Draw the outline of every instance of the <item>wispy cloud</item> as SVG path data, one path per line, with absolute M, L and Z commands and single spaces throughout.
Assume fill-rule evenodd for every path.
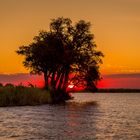
M 113 74 L 103 75 L 103 78 L 140 78 L 140 73 L 124 73 L 126 74 L 120 73 L 122 74 Z
M 140 73 L 129 74 L 125 74 L 121 73 L 123 74 L 115 74 L 103 75 L 103 79 L 99 82 L 99 87 L 102 88 L 140 88 Z M 23 85 L 28 85 L 29 82 L 40 87 L 43 86 L 44 80 L 43 81 L 43 76 L 33 75 L 28 74 L 24 73 L 20 73 L 18 74 L 0 74 L 0 83 L 6 84 L 7 83 L 12 83 L 16 85 L 20 84 L 21 83 L 25 84 Z
M 117 74 L 103 75 L 103 80 L 100 81 L 98 86 L 101 88 L 126 88 L 139 89 L 140 87 L 140 73 L 136 73 L 134 74 Z
M 17 85 L 21 83 L 25 85 L 28 85 L 26 84 L 30 83 L 34 84 L 38 86 L 42 86 L 43 84 L 43 77 L 38 75 L 32 75 L 24 73 L 19 73 L 15 74 L 0 74 L 0 83 L 6 84 L 7 83 L 11 83 Z

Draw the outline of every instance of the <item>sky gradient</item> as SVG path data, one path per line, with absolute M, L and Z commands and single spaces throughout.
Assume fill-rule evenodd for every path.
M 105 55 L 101 69 L 101 74 L 113 74 L 140 73 L 140 35 L 140 0 L 0 0 L 0 74 L 29 73 L 22 65 L 23 57 L 19 56 L 15 53 L 19 46 L 23 45 L 27 45 L 33 41 L 33 37 L 38 34 L 39 30 L 48 30 L 49 24 L 51 19 L 59 17 L 67 17 L 71 19 L 74 23 L 79 20 L 83 19 L 91 22 L 92 26 L 91 31 L 95 36 L 95 41 L 98 47 L 98 50 L 101 50 Z
M 139 89 L 140 87 L 140 74 L 111 74 L 109 75 L 103 75 L 103 80 L 99 81 L 97 86 L 99 87 L 97 88 L 124 88 Z M 21 73 L 23 74 L 17 73 L 19 74 L 9 74 L 11 75 L 5 74 L 0 74 L 0 83 L 4 83 L 2 84 L 4 85 L 8 83 L 11 83 L 15 85 L 18 85 L 22 83 L 24 85 L 28 86 L 29 84 L 30 83 L 37 86 L 38 87 L 43 87 L 44 85 L 44 83 L 43 76 L 32 75 L 28 74 L 25 74 Z

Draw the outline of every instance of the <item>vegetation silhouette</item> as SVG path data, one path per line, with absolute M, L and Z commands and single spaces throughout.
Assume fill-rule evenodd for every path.
M 48 92 L 45 90 L 34 87 L 26 87 L 20 84 L 21 85 L 16 86 L 9 83 L 9 84 L 4 85 L 6 86 L 1 85 L 0 88 L 0 107 L 11 106 L 19 106 L 32 105 L 30 106 L 36 105 L 40 105 L 49 103 L 50 104 L 52 103 L 51 98 L 49 92 Z
M 67 87 L 71 84 L 75 86 L 83 86 L 87 89 L 94 91 L 98 88 L 96 88 L 97 81 L 101 79 L 99 69 L 99 67 L 102 62 L 103 53 L 96 50 L 96 45 L 94 41 L 94 35 L 90 31 L 91 23 L 83 20 L 79 21 L 73 25 L 71 20 L 68 18 L 59 17 L 51 20 L 50 27 L 49 31 L 39 31 L 39 35 L 35 36 L 33 42 L 27 46 L 20 46 L 18 50 L 17 49 L 17 54 L 25 56 L 25 60 L 23 61 L 23 65 L 30 70 L 31 74 L 44 74 L 45 88 L 50 91 L 51 96 L 54 103 L 57 102 L 61 102 L 66 100 L 70 98 L 70 96 L 67 91 Z

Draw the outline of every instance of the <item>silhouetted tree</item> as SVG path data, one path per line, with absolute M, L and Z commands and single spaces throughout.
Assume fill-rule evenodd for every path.
M 0 83 L 0 87 L 3 87 L 3 85 L 4 84 Z
M 8 83 L 4 85 L 6 86 L 4 87 L 14 87 L 14 85 L 10 83 Z
M 21 46 L 17 51 L 18 54 L 26 56 L 23 62 L 24 66 L 29 69 L 32 74 L 44 74 L 45 86 L 46 89 L 50 89 L 52 97 L 53 97 L 54 101 L 65 100 L 68 96 L 66 90 L 69 84 L 73 84 L 79 86 L 83 86 L 91 88 L 96 89 L 96 83 L 100 78 L 99 68 L 99 64 L 102 63 L 101 57 L 103 56 L 102 52 L 96 50 L 96 45 L 94 41 L 94 35 L 90 31 L 90 23 L 83 20 L 81 20 L 74 25 L 72 25 L 72 21 L 70 19 L 61 17 L 62 18 L 53 19 L 50 24 L 50 31 L 40 31 L 39 35 L 34 37 L 34 42 L 27 46 Z

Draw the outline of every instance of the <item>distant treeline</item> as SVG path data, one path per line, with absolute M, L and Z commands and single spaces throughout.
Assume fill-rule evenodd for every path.
M 90 92 L 95 93 L 140 93 L 140 89 L 126 89 L 122 88 L 116 89 L 112 88 L 110 89 L 97 89 L 97 91 L 87 90 L 71 90 L 69 91 L 74 93 L 77 92 L 83 93 L 81 92 L 88 93 Z
M 98 89 L 98 91 L 96 92 L 101 93 L 140 93 L 140 89 L 128 89 L 121 88 L 117 89 Z

